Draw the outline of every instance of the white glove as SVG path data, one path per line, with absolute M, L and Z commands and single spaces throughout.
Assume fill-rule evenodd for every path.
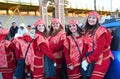
M 54 67 L 58 66 L 56 65 L 58 64 L 54 63 Z
M 71 70 L 74 70 L 74 66 L 69 66 L 70 71 Z
M 86 72 L 88 64 L 88 63 L 85 59 L 83 62 L 82 60 L 82 67 Z

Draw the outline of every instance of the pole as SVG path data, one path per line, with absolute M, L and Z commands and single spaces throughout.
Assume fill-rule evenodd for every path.
M 112 17 L 112 0 L 110 0 L 110 14 Z
M 94 0 L 94 10 L 96 11 L 97 10 L 96 7 L 96 0 Z

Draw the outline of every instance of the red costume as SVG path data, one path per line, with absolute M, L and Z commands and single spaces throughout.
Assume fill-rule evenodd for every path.
M 74 37 L 75 38 L 77 43 L 79 46 L 80 50 L 82 54 L 80 56 L 80 54 L 77 47 L 75 42 L 74 41 L 71 36 L 67 36 L 67 38 L 64 43 L 64 52 L 66 60 L 67 65 L 67 69 L 68 77 L 71 79 L 80 79 L 80 75 L 81 77 L 80 72 L 80 68 L 81 62 L 80 64 L 81 59 L 84 59 L 82 58 L 86 55 L 84 55 L 87 50 L 86 45 L 83 41 L 83 37 L 82 36 Z M 70 66 L 72 66 L 70 65 L 74 66 L 74 70 L 70 70 L 69 67 Z
M 64 31 L 63 30 L 61 31 L 56 35 L 53 37 L 49 38 L 49 41 L 50 47 L 54 54 L 55 60 L 57 64 L 56 69 L 56 78 L 54 79 L 58 79 L 60 72 L 60 70 L 62 66 L 64 58 L 63 53 L 63 43 L 66 37 L 66 35 Z
M 35 62 L 31 63 L 31 67 L 33 78 L 34 79 L 45 79 L 44 66 L 44 55 L 45 55 L 50 58 L 50 59 L 54 61 L 54 57 L 51 51 L 50 52 L 49 44 L 47 39 L 44 35 L 44 34 L 38 31 L 37 31 L 34 36 L 34 40 L 32 44 L 34 52 L 34 61 Z M 39 20 L 35 22 L 34 26 L 35 26 L 36 29 L 37 25 L 41 24 L 45 25 L 45 22 L 43 20 L 39 19 Z
M 83 60 L 84 55 L 87 50 L 86 46 L 87 46 L 84 42 L 83 40 L 83 36 L 82 35 L 76 36 L 73 35 L 73 37 L 76 39 L 74 40 L 71 36 L 72 35 L 67 36 L 67 38 L 64 42 L 64 52 L 67 65 L 67 71 L 69 79 L 80 79 L 81 74 L 80 76 L 80 71 L 81 67 L 80 69 L 82 58 Z M 69 20 L 69 26 L 72 25 L 76 25 L 76 27 L 78 30 L 78 25 L 77 27 L 78 23 L 78 21 L 73 19 L 71 20 Z M 80 51 L 79 53 L 78 49 L 77 45 L 79 46 Z M 71 69 L 70 68 L 70 67 L 74 67 L 73 70 Z M 76 46 L 75 40 L 77 43 L 77 44 Z M 69 29 L 70 31 L 70 26 Z M 77 30 L 75 31 L 78 32 Z
M 64 58 L 63 53 L 63 45 L 64 41 L 66 38 L 66 32 L 65 34 L 64 30 L 59 31 L 56 35 L 52 36 L 51 36 L 47 39 L 49 39 L 50 49 L 53 51 L 56 63 L 57 63 L 56 70 L 56 77 L 50 79 L 58 79 L 60 74 L 60 72 L 63 62 Z M 53 18 L 51 22 L 52 23 L 59 23 L 61 28 L 63 29 L 62 25 L 59 19 L 55 18 Z
M 88 45 L 88 52 L 94 52 L 91 54 L 86 58 L 87 62 L 88 63 L 95 62 L 94 70 L 93 71 L 92 75 L 90 79 L 103 79 L 109 67 L 110 63 L 110 59 L 114 57 L 113 56 L 110 49 L 111 39 L 112 39 L 111 36 L 110 32 L 104 27 L 102 26 L 98 26 L 98 23 L 100 19 L 100 16 L 97 12 L 93 11 L 88 13 L 89 22 L 86 22 L 90 25 L 86 26 L 90 28 L 93 27 L 95 27 L 95 30 L 94 31 L 90 29 L 88 29 L 85 36 L 85 40 Z M 97 24 L 93 26 L 88 23 L 91 22 L 93 22 L 93 18 L 91 21 L 90 17 L 92 16 L 95 16 L 96 17 L 98 22 L 95 23 Z M 91 48 L 93 48 L 92 45 L 93 47 L 93 41 L 94 43 L 94 50 Z
M 15 56 L 16 60 L 24 58 L 25 56 L 26 51 L 29 44 L 32 40 L 32 38 L 28 35 L 30 34 L 25 34 L 21 37 L 15 38 L 12 40 L 12 42 L 11 46 L 13 46 L 15 50 Z M 28 51 L 25 62 L 26 62 L 25 73 L 28 73 L 26 72 L 30 71 L 30 64 L 32 60 L 33 62 L 33 54 L 34 54 L 32 46 L 32 44 L 29 49 L 28 50 Z M 25 76 L 23 79 L 24 79 L 27 77 Z M 27 74 L 25 74 L 25 75 L 26 75 Z
M 7 29 L 1 29 L 0 32 L 0 53 L 1 51 L 0 58 L 0 72 L 2 72 L 3 79 L 13 79 L 13 74 L 16 66 L 14 56 L 14 54 L 11 47 L 10 46 L 10 41 L 4 40 L 4 39 L 9 32 L 9 30 Z
M 42 35 L 43 34 L 39 32 L 35 34 L 35 39 L 33 43 L 34 54 L 35 56 L 34 57 L 34 61 L 32 69 L 33 70 L 32 74 L 34 79 L 45 79 L 45 76 L 44 73 L 45 75 L 44 70 L 44 55 L 48 56 L 48 57 L 54 61 L 54 58 L 52 53 L 49 48 L 49 45 L 47 39 Z
M 113 56 L 110 49 L 111 40 L 111 36 L 108 30 L 102 26 L 99 26 L 96 31 L 94 37 L 94 52 L 86 58 L 88 63 L 95 62 L 94 71 L 93 71 L 91 79 L 103 79 L 103 78 L 107 71 L 110 64 L 110 58 L 113 58 Z M 87 42 L 88 46 L 89 47 L 88 52 L 91 52 L 92 50 L 92 33 L 89 29 L 85 37 L 85 41 Z

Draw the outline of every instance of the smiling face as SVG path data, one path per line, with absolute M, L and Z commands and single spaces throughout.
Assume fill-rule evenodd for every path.
M 97 17 L 92 15 L 90 16 L 88 16 L 88 22 L 91 26 L 96 24 L 97 22 Z
M 45 26 L 43 24 L 39 24 L 37 27 L 37 29 L 38 31 L 43 33 L 45 29 Z
M 72 33 L 76 33 L 77 31 L 77 25 L 75 24 L 71 24 L 69 25 L 69 29 Z
M 60 27 L 60 23 L 58 22 L 54 22 L 56 23 L 52 23 L 52 26 L 53 30 L 58 30 Z

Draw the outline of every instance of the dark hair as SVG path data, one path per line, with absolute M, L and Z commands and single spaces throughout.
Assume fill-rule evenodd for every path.
M 76 24 L 78 33 L 81 35 L 82 35 L 83 30 Z M 72 33 L 69 28 L 69 26 L 66 31 L 67 32 L 67 36 L 71 35 Z
M 28 27 L 31 27 L 31 25 L 28 25 Z
M 11 40 L 12 39 L 10 35 L 11 34 L 7 34 L 4 39 L 5 40 Z
M 45 25 L 43 26 L 45 27 L 44 32 L 42 33 L 46 38 L 48 36 L 48 32 L 46 27 L 45 26 Z M 37 28 L 38 24 L 35 29 L 37 33 L 38 32 L 39 32 Z
M 14 24 L 16 24 L 16 22 L 12 22 L 12 26 Z
M 53 29 L 52 24 L 49 31 L 49 35 L 52 35 L 53 31 Z M 58 30 L 55 34 L 55 35 L 59 32 L 61 31 L 62 27 L 61 23 Z
M 98 23 L 98 19 L 95 25 L 91 25 L 87 22 L 89 21 L 87 19 L 85 26 L 85 32 L 86 34 L 88 30 L 91 29 L 92 31 L 93 32 L 96 28 L 100 26 L 99 21 Z

